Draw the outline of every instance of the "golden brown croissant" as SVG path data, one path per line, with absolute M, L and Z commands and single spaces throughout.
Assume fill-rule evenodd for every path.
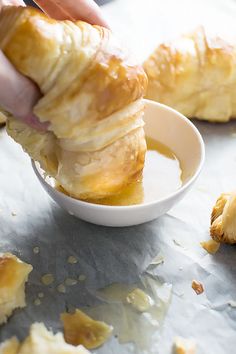
M 28 275 L 33 269 L 31 265 L 23 262 L 15 256 L 9 253 L 0 254 L 0 324 L 6 322 L 8 318 L 16 308 L 20 308 L 25 307 L 25 284 L 28 279 Z
M 18 341 L 16 337 L 12 337 L 12 338 L 0 344 L 0 354 L 63 354 L 88 354 L 91 353 L 81 345 L 75 346 L 70 345 L 65 342 L 62 334 L 58 333 L 54 335 L 51 331 L 48 331 L 44 324 L 40 323 L 34 323 L 30 328 L 30 332 L 28 337 L 24 340 L 22 344 Z
M 42 168 L 56 179 L 69 194 L 81 199 L 93 199 L 105 197 L 120 191 L 123 187 L 139 178 L 143 168 L 146 149 L 142 118 L 144 109 L 142 97 L 145 91 L 147 80 L 143 69 L 126 53 L 120 49 L 111 32 L 107 29 L 82 22 L 58 21 L 49 18 L 38 10 L 21 7 L 4 8 L 0 16 L 0 47 L 8 58 L 19 71 L 37 83 L 43 95 L 34 108 L 34 112 L 41 122 L 50 122 L 49 131 L 42 134 L 11 117 L 7 129 L 9 134 L 22 145 L 32 158 L 40 162 Z
M 213 209 L 211 217 L 211 226 L 210 230 L 211 236 L 217 242 L 233 244 L 236 243 L 236 191 L 231 193 L 227 193 L 221 194 L 216 203 Z
M 147 98 L 166 104 L 174 108 L 190 118 L 194 117 L 197 118 L 212 121 L 225 122 L 232 118 L 236 118 L 236 47 L 225 41 L 217 37 L 213 38 L 209 38 L 206 34 L 203 28 L 199 28 L 193 33 L 185 35 L 174 41 L 160 45 L 144 64 L 144 68 L 147 74 L 149 81 L 147 93 Z

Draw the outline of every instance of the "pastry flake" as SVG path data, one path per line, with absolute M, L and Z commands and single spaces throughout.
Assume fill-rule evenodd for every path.
M 47 121 L 49 125 L 48 132 L 39 132 L 12 117 L 8 120 L 7 131 L 14 140 L 22 145 L 24 149 L 34 160 L 39 162 L 43 170 L 57 181 L 69 195 L 79 199 L 94 200 L 114 195 L 128 185 L 138 180 L 142 173 L 146 150 L 146 144 L 143 127 L 144 102 L 142 98 L 146 90 L 147 80 L 145 72 L 125 50 L 121 49 L 110 30 L 83 22 L 59 21 L 50 18 L 36 9 L 24 7 L 7 7 L 0 13 L 0 48 L 18 71 L 32 79 L 40 88 L 43 95 L 34 108 L 34 112 L 41 122 Z
M 204 292 L 204 288 L 202 284 L 202 283 L 199 282 L 195 280 L 193 280 L 192 283 L 192 288 L 196 293 L 198 295 L 202 294 Z
M 82 344 L 85 348 L 90 349 L 94 349 L 100 346 L 107 341 L 110 336 L 112 332 L 113 328 L 105 323 L 100 321 L 95 321 L 80 310 L 76 309 L 75 314 L 64 313 L 60 316 L 64 326 L 64 335 L 66 342 L 73 345 L 77 345 Z
M 219 250 L 220 244 L 220 243 L 216 241 L 211 239 L 212 240 L 204 241 L 203 241 L 200 243 L 203 249 L 204 248 L 208 253 L 212 254 L 214 254 Z
M 192 339 L 187 339 L 180 337 L 176 337 L 174 341 L 174 346 L 175 354 L 196 354 L 196 345 L 195 341 L 191 340 Z
M 217 201 L 213 209 L 211 217 L 211 222 L 210 233 L 212 238 L 216 241 L 222 243 L 227 243 L 232 244 L 236 243 L 236 191 L 231 193 L 225 193 L 220 196 Z
M 221 122 L 225 122 L 236 117 L 236 104 L 235 106 L 236 94 L 234 88 L 236 81 L 236 72 L 235 68 L 236 60 L 236 46 L 220 38 L 207 35 L 203 27 L 199 27 L 194 32 L 185 34 L 178 38 L 169 42 L 160 44 L 143 65 L 148 77 L 148 83 L 147 98 L 163 103 L 179 111 L 186 116 L 190 118 L 197 118 L 210 121 Z
M 12 313 L 14 309 L 19 308 L 25 307 L 25 283 L 27 282 L 29 273 L 31 272 L 33 268 L 30 264 L 25 263 L 15 256 L 9 253 L 0 254 L 0 324 L 5 323 L 7 319 Z

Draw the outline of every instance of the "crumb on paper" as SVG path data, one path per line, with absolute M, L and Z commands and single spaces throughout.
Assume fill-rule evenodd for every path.
M 83 274 L 78 277 L 79 281 L 85 281 L 86 280 L 86 276 Z
M 44 293 L 43 292 L 39 292 L 38 294 L 38 298 L 44 298 Z
M 195 341 L 191 339 L 187 339 L 182 337 L 176 337 L 174 340 L 174 346 L 175 354 L 196 354 L 196 343 Z
M 202 294 L 204 292 L 204 288 L 202 284 L 202 283 L 199 282 L 195 280 L 193 280 L 192 283 L 192 287 L 193 289 L 196 293 L 198 295 Z
M 233 308 L 236 308 L 236 300 L 229 300 L 228 303 L 229 306 Z
M 77 346 L 82 344 L 85 348 L 90 349 L 94 349 L 99 347 L 106 342 L 111 335 L 112 331 L 113 331 L 113 327 L 106 324 L 105 322 L 97 321 L 93 319 L 77 308 L 74 314 L 65 313 L 61 314 L 61 319 L 63 323 L 64 329 L 64 336 L 67 343 Z
M 17 213 L 13 211 L 11 213 L 12 216 L 17 216 Z
M 179 270 L 182 271 L 183 269 L 183 267 L 179 267 Z
M 215 254 L 219 249 L 220 245 L 220 243 L 212 239 L 211 240 L 205 241 L 200 242 L 200 244 L 207 252 L 211 254 Z

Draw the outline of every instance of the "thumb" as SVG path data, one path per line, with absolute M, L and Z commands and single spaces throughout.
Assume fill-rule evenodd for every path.
M 33 114 L 33 108 L 41 96 L 41 94 L 37 86 L 30 80 L 24 76 L 19 73 L 14 67 L 7 59 L 0 50 L 0 106 L 5 110 L 12 114 L 14 117 L 18 118 L 37 129 L 45 130 L 45 124 L 41 124 L 38 120 Z

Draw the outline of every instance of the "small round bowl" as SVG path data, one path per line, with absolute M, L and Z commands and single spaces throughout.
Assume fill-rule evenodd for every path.
M 121 227 L 141 224 L 152 220 L 164 214 L 183 198 L 193 185 L 200 172 L 203 165 L 205 154 L 204 144 L 201 135 L 193 124 L 181 114 L 174 110 L 164 105 L 152 101 L 146 100 L 146 107 L 144 119 L 145 121 L 145 129 L 146 135 L 168 146 L 175 154 L 181 162 L 181 166 L 185 176 L 183 184 L 179 189 L 163 198 L 145 204 L 125 206 L 112 206 L 95 204 L 75 199 L 66 195 L 54 188 L 49 179 L 44 178 L 44 171 L 40 168 L 38 164 L 32 161 L 33 169 L 41 184 L 54 201 L 72 215 L 89 222 L 100 225 L 116 227 Z

